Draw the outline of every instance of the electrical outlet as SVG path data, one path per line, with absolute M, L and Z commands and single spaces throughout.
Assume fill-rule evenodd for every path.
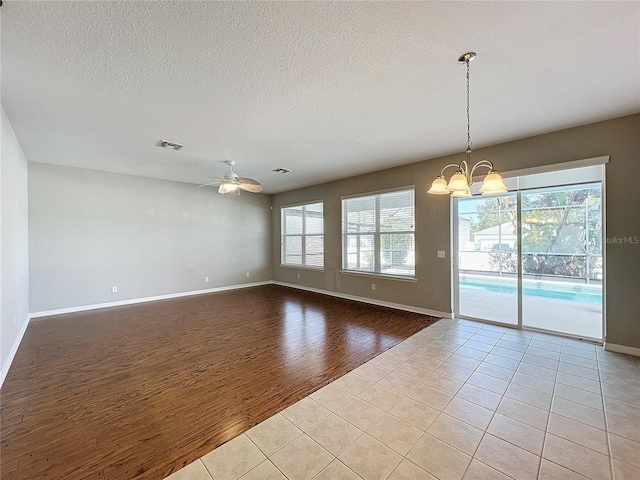
M 205 278 L 205 282 L 209 282 L 209 278 L 207 275 Z
M 300 273 L 297 273 L 297 278 L 300 279 L 301 277 Z
M 438 251 L 437 253 L 437 257 L 440 258 L 445 258 L 445 251 Z
M 112 293 L 117 293 L 118 289 L 118 287 L 116 286 L 112 286 Z
M 246 277 L 249 278 L 250 276 L 250 272 L 246 272 Z
M 375 283 L 373 283 L 371 284 L 371 288 L 374 292 L 376 288 L 376 287 Z

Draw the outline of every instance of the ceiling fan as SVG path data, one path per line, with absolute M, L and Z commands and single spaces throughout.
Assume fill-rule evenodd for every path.
M 239 176 L 233 171 L 233 166 L 235 165 L 235 161 L 226 161 L 230 169 L 222 178 L 218 177 L 210 177 L 216 181 L 197 186 L 202 187 L 215 185 L 219 185 L 218 192 L 221 194 L 229 193 L 237 190 L 239 195 L 241 189 L 247 191 L 254 193 L 258 193 L 262 191 L 261 183 L 253 179 Z

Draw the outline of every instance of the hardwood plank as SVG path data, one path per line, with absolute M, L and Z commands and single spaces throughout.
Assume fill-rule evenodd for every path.
M 436 318 L 334 298 L 279 286 L 267 286 L 58 316 L 31 322 L 0 393 L 0 466 L 3 479 L 161 479 L 431 324 Z

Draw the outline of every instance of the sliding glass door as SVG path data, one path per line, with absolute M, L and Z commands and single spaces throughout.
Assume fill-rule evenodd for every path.
M 603 272 L 601 183 L 568 187 L 559 187 L 522 192 L 521 199 L 523 288 L 522 293 L 522 326 L 570 334 L 574 336 L 598 339 L 602 339 L 602 280 Z
M 539 188 L 538 184 L 550 179 L 540 175 L 520 178 L 513 182 L 515 192 L 495 197 L 476 196 L 454 200 L 454 286 L 455 312 L 457 316 L 599 340 L 603 339 L 603 234 L 602 181 L 586 182 L 574 185 Z M 583 171 L 585 178 L 602 177 L 603 168 Z
M 475 197 L 459 199 L 457 205 L 457 311 L 460 316 L 514 325 L 518 325 L 518 291 L 517 198 L 516 193 L 495 197 Z

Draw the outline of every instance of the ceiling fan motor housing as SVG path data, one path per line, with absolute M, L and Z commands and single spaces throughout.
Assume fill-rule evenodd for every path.
M 238 183 L 237 177 L 239 176 L 234 172 L 226 172 L 224 176 L 225 180 L 236 183 Z

